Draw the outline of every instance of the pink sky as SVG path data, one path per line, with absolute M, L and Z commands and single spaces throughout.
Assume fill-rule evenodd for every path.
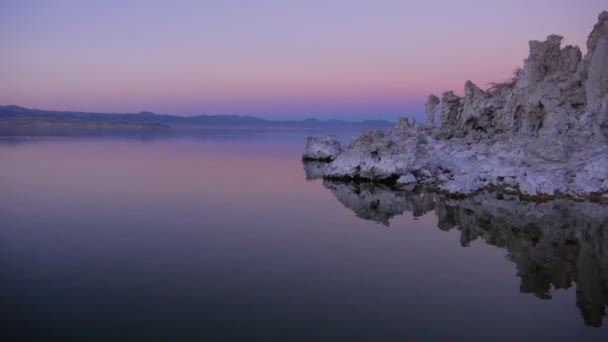
M 566 43 L 584 47 L 586 39 L 600 11 L 608 9 L 607 1 L 542 0 L 538 1 L 234 1 L 111 1 L 90 2 L 60 1 L 3 1 L 0 5 L 0 105 L 15 104 L 32 108 L 108 112 L 137 112 L 142 110 L 182 115 L 207 114 L 238 114 L 277 118 L 330 117 L 351 119 L 370 118 L 396 119 L 400 115 L 422 116 L 423 104 L 429 94 L 452 89 L 461 94 L 465 80 L 470 80 L 483 87 L 489 82 L 505 80 L 527 55 L 529 39 L 541 40 L 551 33 L 563 34 Z

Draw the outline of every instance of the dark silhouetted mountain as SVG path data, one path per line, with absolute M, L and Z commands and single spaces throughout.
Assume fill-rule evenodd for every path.
M 175 126 L 231 127 L 235 127 L 317 128 L 361 128 L 365 127 L 386 128 L 393 127 L 394 123 L 381 120 L 349 121 L 332 119 L 328 120 L 307 119 L 303 120 L 269 120 L 251 116 L 225 115 L 202 115 L 186 117 L 164 114 L 158 114 L 143 111 L 138 113 L 98 113 L 63 111 L 51 111 L 35 109 L 30 109 L 13 105 L 8 106 L 0 106 L 0 123 L 7 124 L 22 124 L 35 123 L 42 121 L 49 123 L 67 122 L 71 123 L 94 124 L 98 123 L 111 124 L 164 125 Z

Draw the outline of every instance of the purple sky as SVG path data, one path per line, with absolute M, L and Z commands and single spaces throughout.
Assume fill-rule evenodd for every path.
M 355 1 L 233 1 L 229 0 L 207 1 L 49 1 L 5 0 L 0 2 L 0 104 L 15 104 L 32 108 L 112 112 L 137 112 L 142 110 L 182 115 L 207 114 L 236 114 L 278 118 L 330 117 L 350 119 L 373 118 L 396 119 L 399 115 L 422 116 L 424 102 L 429 94 L 452 89 L 461 94 L 465 80 L 469 79 L 483 87 L 489 82 L 505 80 L 527 55 L 529 39 L 541 40 L 551 33 L 563 34 L 566 43 L 584 47 L 586 39 L 600 11 L 608 9 L 607 0 L 423 1 Z

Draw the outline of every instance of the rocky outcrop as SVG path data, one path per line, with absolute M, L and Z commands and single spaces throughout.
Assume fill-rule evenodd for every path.
M 461 97 L 450 91 L 444 93 L 440 99 L 431 94 L 426 105 L 427 119 L 424 128 L 412 123 L 406 118 L 401 119 L 392 135 L 377 131 L 367 132 L 352 141 L 323 171 L 324 177 L 330 179 L 365 179 L 390 182 L 401 180 L 398 184 L 410 184 L 413 176 L 417 183 L 447 192 L 469 195 L 486 188 L 499 188 L 529 196 L 556 197 L 565 196 L 602 199 L 608 191 L 608 12 L 603 12 L 589 37 L 587 44 L 588 53 L 584 58 L 578 46 L 561 46 L 562 37 L 552 34 L 544 41 L 530 41 L 530 56 L 509 81 L 493 84 L 485 91 L 469 81 L 465 83 L 465 95 Z M 435 125 L 435 113 L 439 113 L 439 123 Z
M 437 111 L 437 107 L 440 103 L 440 99 L 436 96 L 431 94 L 428 98 L 427 102 L 425 106 L 426 120 L 425 125 L 428 127 L 433 127 L 435 123 L 435 116 Z
M 600 16 L 599 22 L 595 26 L 587 41 L 587 45 L 588 53 L 581 66 L 581 75 L 587 78 L 581 77 L 581 82 L 584 82 L 586 100 L 588 108 L 589 124 L 595 128 L 594 133 L 598 135 L 605 134 L 608 127 L 608 12 L 603 12 Z M 598 125 L 592 125 L 596 122 Z
M 398 132 L 402 132 L 409 131 L 411 127 L 409 120 L 409 118 L 405 117 L 400 117 L 395 127 L 395 131 Z

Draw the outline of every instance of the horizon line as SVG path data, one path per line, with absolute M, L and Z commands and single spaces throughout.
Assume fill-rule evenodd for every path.
M 249 118 L 253 118 L 267 121 L 282 122 L 295 122 L 311 120 L 315 120 L 321 122 L 333 121 L 352 122 L 379 121 L 394 123 L 398 120 L 390 120 L 377 118 L 379 119 L 351 119 L 353 120 L 330 117 L 326 118 L 310 117 L 304 117 L 300 119 L 295 118 L 291 119 L 277 119 L 267 118 L 256 115 L 249 114 L 245 115 L 233 114 L 195 114 L 188 116 L 165 113 L 158 113 L 144 110 L 137 112 L 102 112 L 90 111 L 68 110 L 70 109 L 63 110 L 32 108 L 22 106 L 14 104 L 4 105 L 0 104 L 0 108 L 13 107 L 26 110 L 35 111 L 61 113 L 89 114 L 112 115 L 138 115 L 147 114 L 161 116 L 169 116 L 181 118 L 192 118 L 204 116 L 209 117 L 228 117 Z

